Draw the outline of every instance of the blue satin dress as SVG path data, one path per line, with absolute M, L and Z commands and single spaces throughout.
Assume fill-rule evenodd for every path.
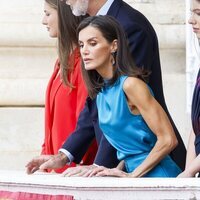
M 145 122 L 141 115 L 136 115 L 132 114 L 127 103 L 126 95 L 123 90 L 123 85 L 125 80 L 128 76 L 121 76 L 114 85 L 110 86 L 105 86 L 102 91 L 98 93 L 97 98 L 97 106 L 98 110 L 99 124 L 105 136 L 112 146 L 117 149 L 117 156 L 119 160 L 124 160 L 125 162 L 126 171 L 130 173 L 142 163 L 148 155 L 154 146 L 157 140 L 156 136 L 152 132 Z M 166 156 L 160 163 L 143 177 L 176 177 L 181 171 L 179 167 L 175 163 L 169 156 Z

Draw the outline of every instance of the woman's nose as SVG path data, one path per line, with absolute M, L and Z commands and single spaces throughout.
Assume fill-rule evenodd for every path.
M 42 19 L 42 24 L 45 25 L 47 24 L 45 15 Z
M 194 20 L 194 15 L 192 14 L 189 19 L 188 22 L 190 24 L 195 24 L 196 22 L 195 18 Z
M 85 55 L 89 53 L 87 46 L 84 46 L 82 49 L 83 54 Z

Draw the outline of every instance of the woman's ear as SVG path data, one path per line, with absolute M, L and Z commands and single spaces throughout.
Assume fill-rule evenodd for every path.
M 111 52 L 114 53 L 117 51 L 118 47 L 118 42 L 116 38 L 115 40 L 113 40 L 111 47 Z

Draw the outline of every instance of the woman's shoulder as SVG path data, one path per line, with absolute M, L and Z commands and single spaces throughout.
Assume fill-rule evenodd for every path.
M 140 79 L 136 77 L 128 77 L 124 80 L 123 89 L 126 90 L 133 89 L 134 86 L 134 88 L 137 87 L 142 87 L 146 86 L 146 83 Z
M 147 83 L 146 83 L 142 80 L 136 77 L 126 77 L 128 78 L 124 81 L 123 88 L 124 92 L 127 94 L 137 95 L 142 96 L 151 94 L 151 96 L 154 96 L 152 89 L 149 87 Z

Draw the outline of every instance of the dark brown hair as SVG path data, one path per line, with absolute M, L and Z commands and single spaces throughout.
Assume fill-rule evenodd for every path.
M 80 24 L 77 30 L 77 34 L 78 33 L 85 28 L 89 26 L 95 27 L 96 28 L 101 32 L 103 36 L 107 41 L 107 42 L 111 44 L 114 40 L 117 40 L 118 46 L 117 52 L 116 52 L 114 56 L 116 61 L 115 65 L 113 68 L 113 76 L 111 80 L 110 79 L 108 85 L 113 85 L 121 75 L 125 75 L 140 78 L 145 81 L 149 74 L 149 72 L 145 71 L 141 68 L 136 67 L 136 66 L 132 57 L 129 51 L 128 45 L 125 34 L 121 27 L 121 26 L 113 17 L 109 16 L 92 16 L 94 17 L 89 17 L 83 20 Z M 89 95 L 91 98 L 95 98 L 96 96 L 101 90 L 104 85 L 104 80 L 96 70 L 85 70 L 83 63 L 82 65 L 82 69 L 83 77 L 85 81 L 88 91 Z

